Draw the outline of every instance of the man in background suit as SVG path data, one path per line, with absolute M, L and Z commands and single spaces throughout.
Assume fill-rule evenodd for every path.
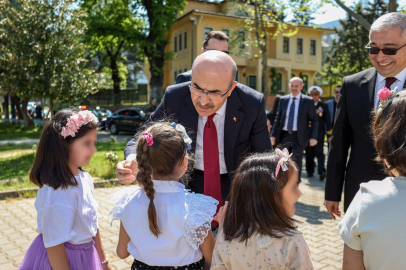
M 289 86 L 291 93 L 280 98 L 276 119 L 271 132 L 271 139 L 272 145 L 279 145 L 279 148 L 288 148 L 289 152 L 293 153 L 292 158 L 297 164 L 299 168 L 299 183 L 301 179 L 303 152 L 307 145 L 314 146 L 317 144 L 318 118 L 314 109 L 313 99 L 300 93 L 304 86 L 302 78 L 295 77 L 290 80 Z
M 313 177 L 315 166 L 314 158 L 317 157 L 319 180 L 322 181 L 325 179 L 326 173 L 325 165 L 324 144 L 325 137 L 327 134 L 328 142 L 332 132 L 332 128 L 331 121 L 328 108 L 324 103 L 319 100 L 320 96 L 323 94 L 323 90 L 317 86 L 313 86 L 308 89 L 309 95 L 313 98 L 315 111 L 318 116 L 318 130 L 317 145 L 312 147 L 307 145 L 306 150 L 306 170 L 308 174 L 308 177 Z
M 203 45 L 201 49 L 201 53 L 203 53 L 207 51 L 215 50 L 225 52 L 223 53 L 229 54 L 229 44 L 228 42 L 229 38 L 224 32 L 220 31 L 211 31 L 211 32 L 207 34 L 207 36 L 204 41 Z M 189 71 L 179 74 L 175 80 L 175 84 L 177 84 L 191 81 L 192 75 L 192 70 L 189 70 Z
M 220 207 L 230 192 L 232 174 L 248 153 L 271 151 L 272 147 L 270 143 L 266 119 L 264 94 L 236 82 L 235 78 L 237 70 L 235 62 L 229 55 L 218 51 L 209 51 L 197 57 L 194 62 L 192 70 L 194 75 L 191 82 L 169 86 L 166 90 L 162 102 L 151 116 L 149 121 L 158 121 L 163 119 L 167 116 L 171 116 L 174 121 L 184 126 L 193 141 L 191 150 L 195 155 L 194 169 L 189 186 L 192 191 L 214 197 L 220 202 Z M 118 163 L 116 173 L 117 178 L 124 184 L 132 183 L 138 170 L 134 161 L 138 135 L 137 133 L 128 143 L 125 150 L 125 156 L 126 160 Z M 215 134 L 215 138 L 209 137 Z
M 325 103 L 328 107 L 329 112 L 332 126 L 334 126 L 334 121 L 336 109 L 340 95 L 341 87 L 340 85 L 339 85 L 335 87 L 334 92 L 334 98 L 327 101 Z
M 400 92 L 404 87 L 406 76 L 406 30 L 406 14 L 394 12 L 383 15 L 372 24 L 369 35 L 370 41 L 366 48 L 373 67 L 343 79 L 341 94 L 337 107 L 327 165 L 327 176 L 325 190 L 325 205 L 331 217 L 335 220 L 335 215 L 340 216 L 339 204 L 344 186 L 344 211 L 346 211 L 355 195 L 358 191 L 361 183 L 373 180 L 381 180 L 386 177 L 380 164 L 373 160 L 377 155 L 370 133 L 371 117 L 378 105 L 379 100 L 376 93 L 385 86 L 393 90 L 396 86 Z M 351 146 L 351 154 L 347 164 L 348 151 Z

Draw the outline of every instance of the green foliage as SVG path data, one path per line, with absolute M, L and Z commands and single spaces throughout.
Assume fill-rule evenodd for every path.
M 0 140 L 13 140 L 34 139 L 39 139 L 41 135 L 42 131 L 42 127 L 36 127 L 32 130 L 28 130 L 27 126 L 8 122 L 0 122 Z M 1 150 L 6 149 L 6 146 L 0 146 Z
M 334 41 L 330 51 L 327 55 L 324 62 L 325 64 L 323 74 L 327 80 L 334 84 L 339 83 L 343 77 L 353 74 L 372 67 L 368 54 L 365 49 L 365 47 L 369 42 L 369 32 L 359 23 L 360 22 L 349 15 L 345 20 L 339 20 L 342 27 L 340 30 L 335 29 L 335 32 L 338 37 L 338 39 Z M 378 0 L 373 3 L 369 3 L 367 8 L 362 8 L 361 4 L 356 4 L 353 9 L 357 13 L 363 16 L 370 24 L 380 16 L 387 13 L 387 6 L 385 2 L 381 0 Z
M 35 0 L 15 0 L 15 5 L 11 5 L 9 0 L 0 0 L 0 15 L 2 19 L 0 23 L 0 41 L 0 64 L 1 68 L 0 81 L 0 92 L 8 92 L 22 98 L 50 98 L 51 102 L 50 110 L 52 111 L 52 103 L 70 101 L 83 97 L 93 92 L 97 87 L 98 79 L 93 72 L 85 68 L 86 63 L 85 54 L 88 49 L 81 41 L 86 27 L 82 19 L 86 14 L 75 9 L 71 6 L 77 1 L 69 0 L 39 1 Z

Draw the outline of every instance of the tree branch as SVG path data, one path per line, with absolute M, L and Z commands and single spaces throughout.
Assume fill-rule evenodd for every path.
M 371 24 L 361 15 L 355 12 L 344 4 L 339 0 L 334 0 L 336 3 L 337 4 L 343 9 L 351 16 L 358 20 L 363 27 L 369 31 L 371 26 Z

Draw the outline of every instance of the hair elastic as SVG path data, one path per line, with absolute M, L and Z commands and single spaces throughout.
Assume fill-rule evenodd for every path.
M 153 144 L 154 143 L 152 134 L 148 133 L 144 133 L 142 134 L 146 140 L 147 147 L 148 146 L 152 146 Z
M 180 124 L 178 124 L 174 122 L 171 125 L 178 131 L 182 134 L 183 139 L 184 143 L 184 151 L 182 157 L 180 161 L 179 166 L 180 167 L 183 161 L 187 151 L 191 149 L 191 145 L 192 141 L 190 137 L 187 134 L 186 129 Z
M 286 163 L 288 160 L 290 156 L 291 158 L 292 154 L 289 154 L 289 152 L 286 147 L 282 150 L 281 151 L 278 147 L 275 151 L 275 153 L 279 155 L 279 159 L 275 173 L 275 178 L 276 178 L 279 172 L 279 171 L 281 167 L 283 171 L 287 171 L 288 170 L 288 166 L 287 168 Z

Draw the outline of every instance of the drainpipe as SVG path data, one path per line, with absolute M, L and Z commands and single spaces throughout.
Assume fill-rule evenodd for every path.
M 191 30 L 191 67 L 192 67 L 194 59 L 194 41 L 193 43 L 194 39 L 194 27 L 196 19 L 194 17 L 190 17 L 191 25 L 192 23 Z

